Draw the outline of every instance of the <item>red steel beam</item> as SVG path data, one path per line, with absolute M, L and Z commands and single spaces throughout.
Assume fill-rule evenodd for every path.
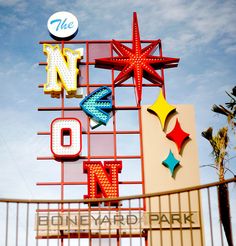
M 65 45 L 66 44 L 87 44 L 85 43 L 91 44 L 108 43 L 112 43 L 112 40 L 88 40 L 90 41 L 86 40 L 71 40 L 69 41 L 63 41 Z M 40 41 L 39 44 L 61 44 L 61 41 L 43 40 L 45 41 Z M 158 40 L 140 40 L 141 43 L 148 43 L 155 42 Z M 123 43 L 132 43 L 132 40 L 116 40 Z
M 38 111 L 59 111 L 63 110 L 68 111 L 75 111 L 82 110 L 81 107 L 40 107 L 39 106 Z M 114 106 L 113 105 L 112 110 L 135 110 L 140 109 L 140 106 Z
M 88 156 L 80 156 L 78 159 L 89 159 L 89 158 L 91 159 L 112 159 L 115 157 L 113 156 L 89 156 L 90 157 L 88 158 Z M 117 159 L 139 159 L 142 157 L 138 155 L 125 155 L 123 156 L 117 156 Z M 54 160 L 56 159 L 52 156 L 41 156 L 36 158 L 38 159 L 36 160 Z
M 111 131 L 91 131 L 90 134 L 97 135 L 107 135 L 112 134 L 115 132 Z M 116 134 L 139 134 L 139 131 L 116 131 Z M 50 132 L 42 131 L 44 132 L 38 132 L 37 135 L 50 135 Z M 82 131 L 82 134 L 88 134 L 87 131 Z
M 39 182 L 37 183 L 36 184 L 36 185 L 41 186 L 52 186 L 61 185 L 61 182 Z M 138 184 L 142 184 L 142 181 L 119 181 L 119 184 L 126 185 Z M 89 183 L 85 182 L 63 182 L 64 185 L 86 185 Z

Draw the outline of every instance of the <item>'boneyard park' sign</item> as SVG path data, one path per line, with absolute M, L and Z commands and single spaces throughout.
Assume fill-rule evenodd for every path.
M 108 230 L 123 230 L 124 232 L 129 230 L 132 225 L 132 230 L 135 229 L 139 230 L 140 228 L 145 229 L 151 229 L 169 228 L 170 226 L 173 228 L 191 228 L 199 228 L 200 224 L 199 223 L 198 212 L 183 212 L 179 213 L 177 212 L 169 213 L 131 212 L 124 212 L 120 213 L 112 212 L 109 213 L 105 212 L 94 212 L 90 213 L 82 212 L 78 213 L 72 212 L 70 213 L 60 213 L 62 214 L 54 213 L 41 213 L 36 216 L 36 229 L 40 231 L 47 231 L 48 227 L 51 231 L 64 230 L 68 230 L 69 227 L 71 231 L 72 230 L 82 230 L 86 231 L 91 230 L 101 230 L 105 233 L 108 233 Z

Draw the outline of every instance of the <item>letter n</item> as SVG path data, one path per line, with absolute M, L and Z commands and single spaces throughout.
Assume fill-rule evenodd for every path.
M 120 161 L 105 161 L 103 166 L 101 161 L 84 161 L 83 164 L 84 173 L 87 173 L 88 177 L 88 195 L 83 196 L 86 200 L 88 198 L 92 199 L 105 197 L 103 198 L 117 198 L 119 195 L 119 188 L 118 173 L 120 173 L 122 169 L 122 162 Z
M 70 49 L 66 48 L 63 49 L 63 55 L 58 45 L 52 46 L 48 44 L 43 44 L 43 50 L 47 58 L 47 68 L 46 66 L 47 74 L 47 83 L 44 84 L 44 92 L 47 94 L 51 94 L 51 96 L 59 98 L 63 87 L 67 93 L 67 97 L 80 96 L 77 93 L 77 76 L 79 71 L 77 67 L 77 60 L 82 58 L 79 51 L 74 51 Z

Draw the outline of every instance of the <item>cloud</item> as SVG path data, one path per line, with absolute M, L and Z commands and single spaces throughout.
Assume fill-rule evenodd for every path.
M 78 38 L 84 38 L 93 37 L 96 39 L 109 39 L 113 38 L 118 39 L 131 39 L 131 33 L 132 12 L 137 10 L 139 17 L 139 21 L 141 33 L 141 38 L 146 39 L 161 38 L 166 41 L 165 48 L 177 51 L 189 50 L 185 54 L 189 53 L 202 46 L 214 43 L 216 50 L 218 45 L 226 52 L 235 52 L 235 43 L 236 31 L 234 27 L 236 20 L 235 12 L 236 6 L 235 1 L 228 1 L 222 2 L 214 0 L 208 1 L 196 1 L 176 0 L 172 1 L 168 0 L 152 1 L 131 1 L 127 0 L 113 1 L 102 0 L 98 1 L 76 1 L 68 2 L 57 0 L 46 0 L 35 3 L 33 8 L 24 1 L 12 0 L 6 3 L 2 1 L 2 6 L 10 6 L 12 10 L 6 12 L 1 21 L 5 25 L 13 26 L 16 31 L 20 31 L 29 29 L 34 30 L 35 34 L 40 36 L 40 30 L 44 19 L 46 27 L 47 19 L 52 13 L 63 10 L 72 12 L 78 17 L 80 26 Z M 16 15 L 14 10 L 20 3 L 25 6 L 24 16 Z M 32 15 L 35 10 L 41 11 L 41 15 Z M 43 15 L 43 19 L 38 17 Z M 223 41 L 227 39 L 227 44 Z
M 21 13 L 25 12 L 26 8 L 27 10 L 28 5 L 27 1 L 23 0 L 10 0 L 8 1 L 0 0 L 0 7 L 5 8 L 11 8 L 13 12 Z
M 16 0 L 7 0 L 9 1 L 0 0 L 0 6 L 3 7 L 13 7 L 17 5 L 21 2 L 25 2 L 26 1 Z
M 158 1 L 158 3 L 146 6 L 141 14 L 141 15 L 144 33 L 150 37 L 156 33 L 163 37 L 167 42 L 166 47 L 176 50 L 179 49 L 182 51 L 186 49 L 191 52 L 191 49 L 214 43 L 216 47 L 218 43 L 222 47 L 224 51 L 228 48 L 228 45 L 224 45 L 224 40 L 226 39 L 231 43 L 235 43 L 236 31 L 234 24 L 236 21 L 235 11 L 236 5 L 234 1 L 226 1 L 222 2 L 216 1 L 188 1 L 178 0 L 172 1 L 166 0 L 168 1 Z

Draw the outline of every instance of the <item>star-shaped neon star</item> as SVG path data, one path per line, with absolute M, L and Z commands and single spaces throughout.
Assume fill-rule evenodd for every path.
M 176 67 L 178 66 L 179 58 L 163 57 L 161 53 L 159 56 L 154 56 L 152 55 L 156 50 L 159 45 L 161 45 L 161 40 L 152 41 L 147 47 L 141 48 L 141 43 L 138 24 L 137 15 L 136 13 L 133 13 L 133 19 L 132 42 L 132 48 L 127 47 L 118 41 L 112 40 L 113 48 L 118 55 L 119 56 L 114 57 L 102 58 L 95 60 L 95 67 L 103 68 L 108 69 L 113 69 L 121 71 L 115 79 L 114 82 L 117 86 L 122 83 L 131 77 L 134 77 L 134 81 L 136 89 L 136 98 L 139 105 L 142 98 L 142 85 L 143 77 L 160 87 L 163 87 L 164 83 L 164 79 L 163 76 L 158 74 L 155 70 L 160 69 Z

